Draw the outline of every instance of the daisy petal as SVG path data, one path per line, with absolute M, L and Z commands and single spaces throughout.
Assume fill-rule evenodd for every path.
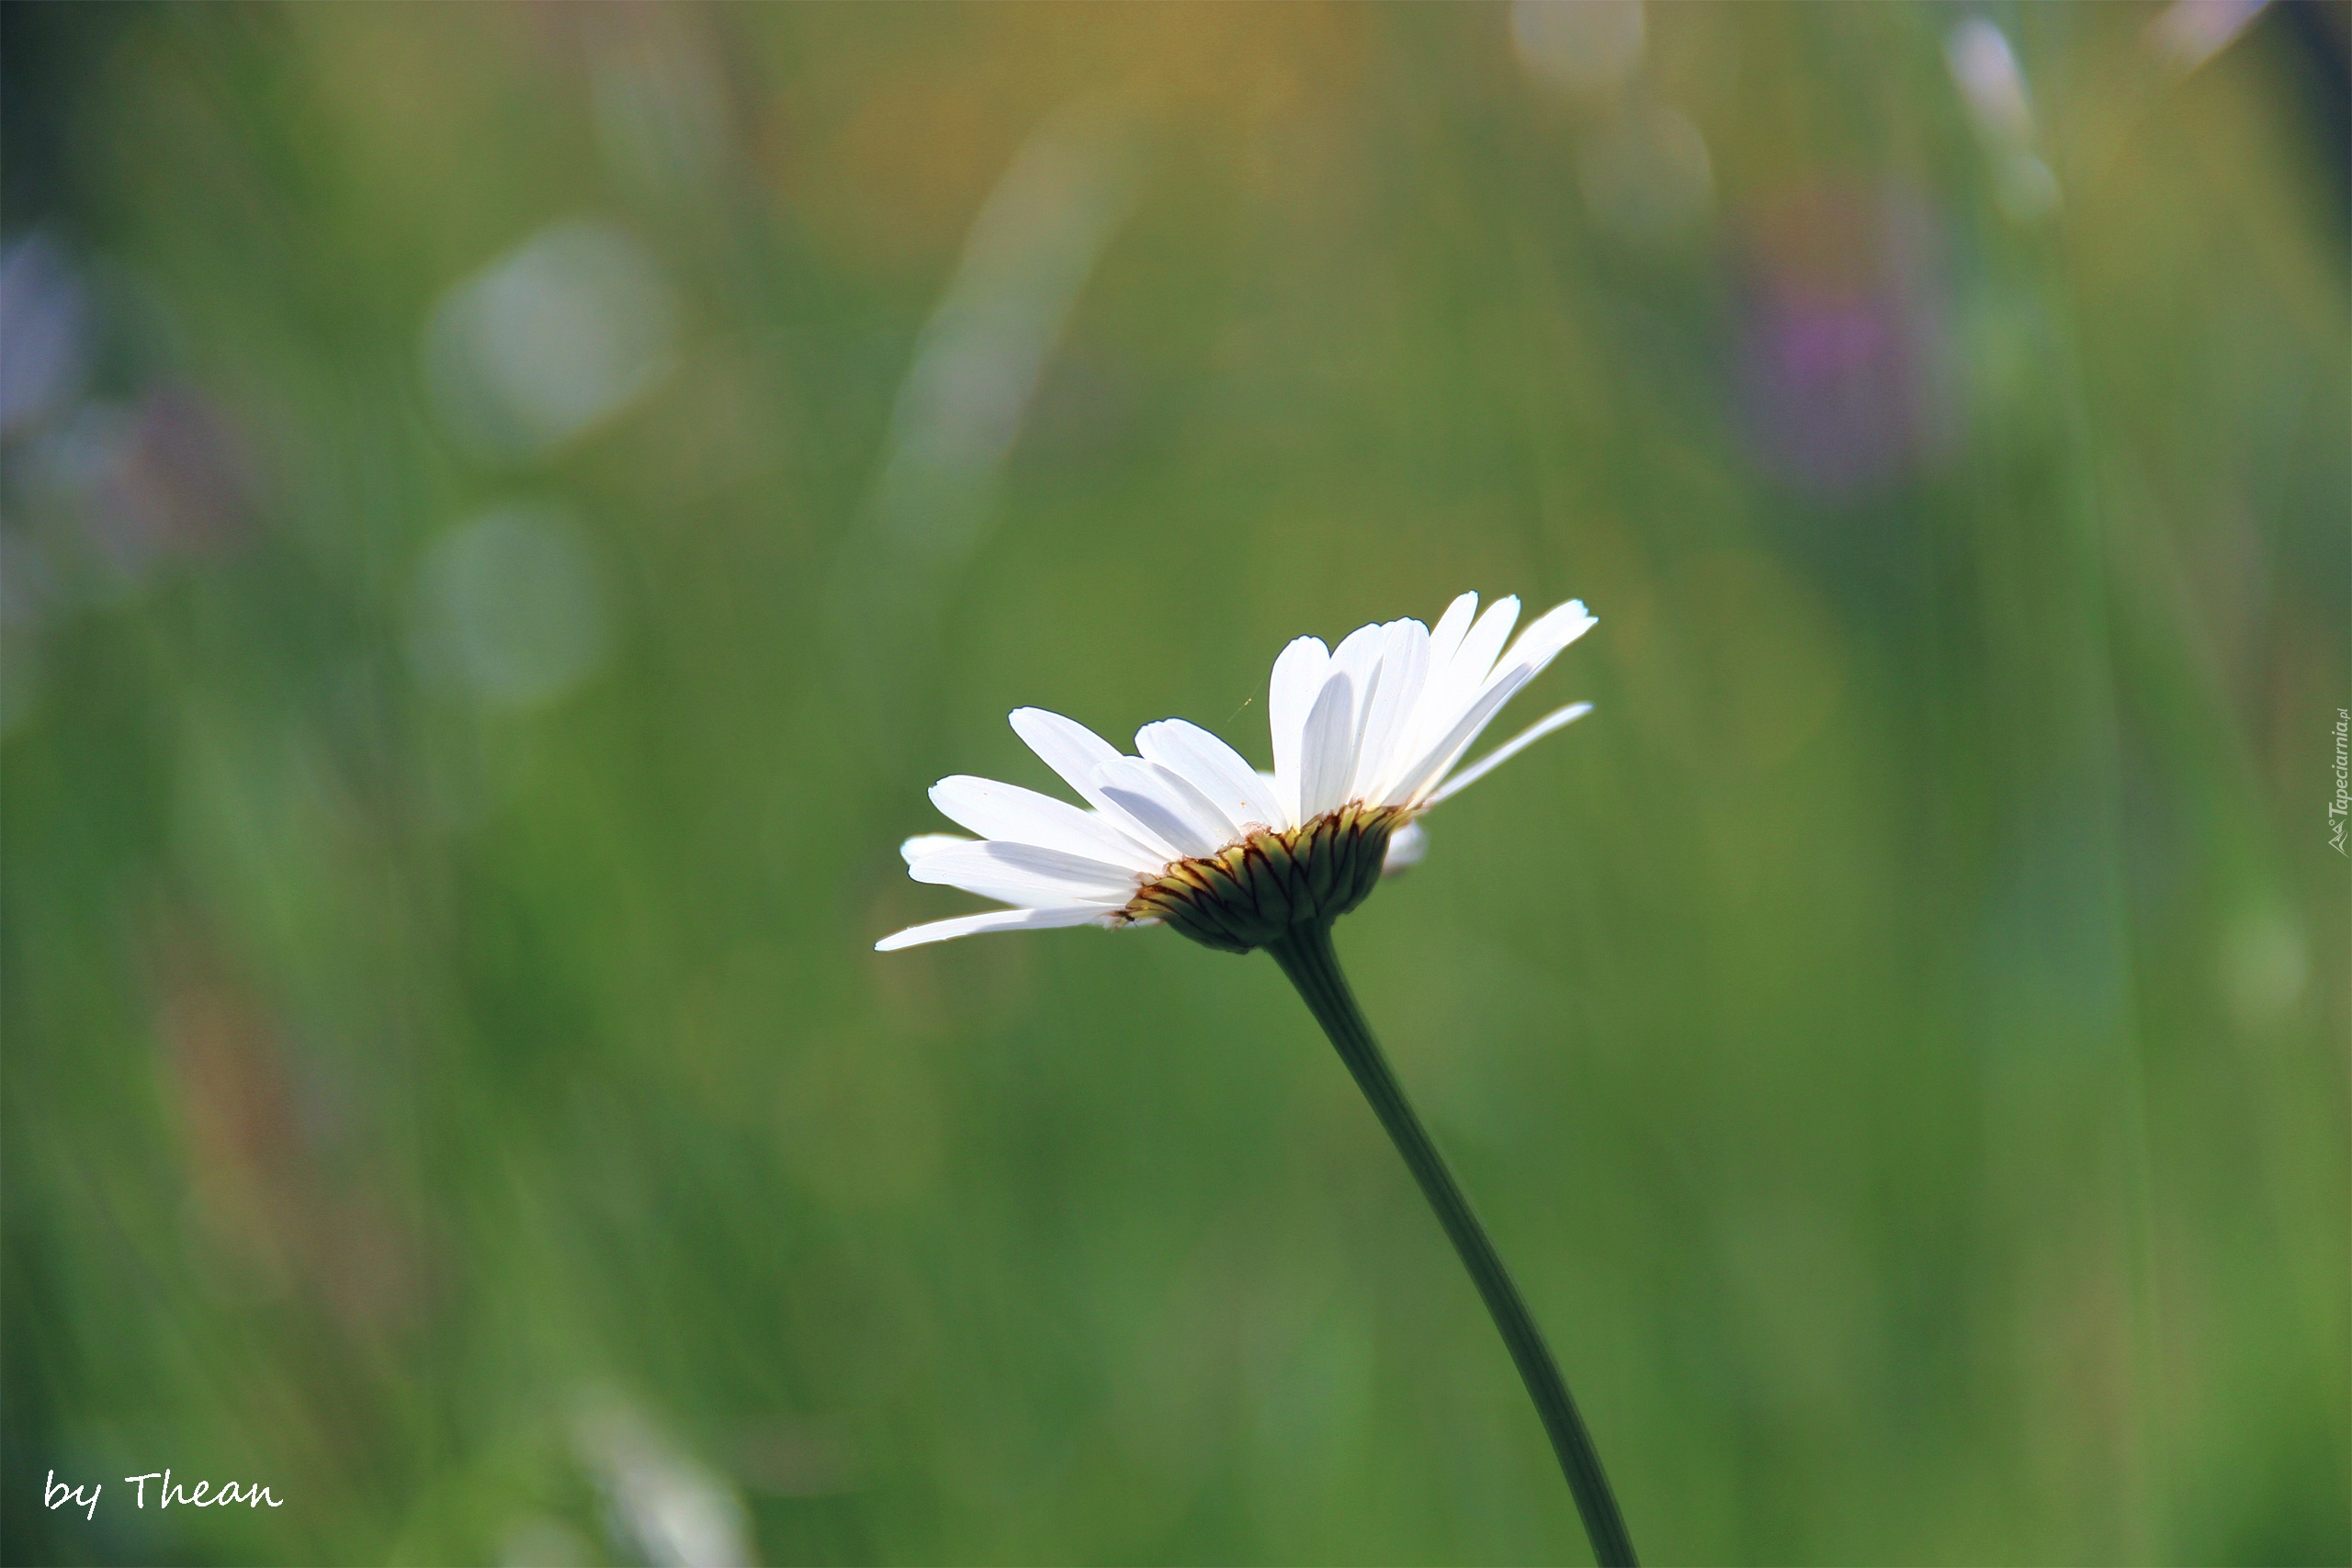
M 1514 663 L 1525 663 L 1532 673 L 1540 672 L 1558 653 L 1598 623 L 1580 602 L 1572 600 L 1554 608 L 1527 627 L 1498 665 L 1498 671 Z
M 1443 728 L 1449 728 L 1487 682 L 1519 615 L 1521 603 L 1512 594 L 1496 602 L 1476 621 L 1450 661 L 1442 696 L 1450 712 L 1430 715 Z
M 1332 652 L 1329 676 L 1343 673 L 1350 678 L 1360 701 L 1366 694 L 1371 671 L 1378 664 L 1383 648 L 1385 628 L 1377 623 L 1364 626 L 1351 633 Z
M 1025 707 L 1014 710 L 1007 716 L 1011 726 L 1035 754 L 1083 796 L 1089 794 L 1092 771 L 1103 761 L 1119 755 L 1116 748 L 1077 721 L 1042 708 Z
M 1417 822 L 1409 822 L 1391 834 L 1381 870 L 1384 876 L 1392 874 L 1419 863 L 1425 857 L 1428 845 L 1426 830 Z
M 1232 828 L 1196 790 L 1189 790 L 1176 774 L 1140 759 L 1119 757 L 1102 765 L 1097 774 L 1097 786 L 1114 806 L 1176 848 L 1172 858 L 1195 858 L 1212 854 L 1227 841 Z
M 1344 775 L 1337 781 L 1337 798 L 1323 807 L 1327 810 L 1344 803 L 1354 795 L 1358 761 L 1373 708 L 1377 701 L 1384 674 L 1383 655 L 1385 644 L 1385 627 L 1373 623 L 1351 632 L 1332 653 L 1331 674 L 1345 674 L 1351 682 L 1355 701 Z
M 1179 803 L 1190 818 L 1215 838 L 1220 847 L 1240 836 L 1238 824 L 1215 800 L 1179 772 L 1161 763 L 1146 760 L 1160 786 L 1161 797 Z
M 891 952 L 972 934 L 996 931 L 1068 927 L 1103 919 L 1104 911 L 1094 905 L 1053 908 L 1016 908 L 991 910 L 919 925 L 898 931 L 874 944 L 876 952 Z
M 943 848 L 910 866 L 910 876 L 918 881 L 955 886 L 1004 902 L 1035 908 L 1090 902 L 1115 908 L 1130 899 L 1138 886 L 1137 875 L 1122 868 L 1058 851 L 1025 845 L 993 841 Z
M 1053 848 L 1136 870 L 1156 870 L 1168 857 L 1143 846 L 1105 818 L 1021 786 L 968 775 L 955 775 L 940 781 L 931 791 L 931 799 L 944 816 L 984 838 Z
M 1402 619 L 1383 626 L 1377 688 L 1367 705 L 1351 795 L 1355 798 L 1374 799 L 1405 759 L 1396 754 L 1410 745 L 1408 728 L 1429 670 L 1430 632 L 1419 620 Z
M 1478 595 L 1474 592 L 1458 595 L 1430 630 L 1430 668 L 1432 679 L 1445 670 L 1459 648 L 1476 615 Z
M 910 867 L 918 861 L 942 849 L 974 843 L 973 840 L 957 835 L 935 834 L 915 835 L 904 840 L 899 848 L 902 857 Z
M 1520 610 L 1516 596 L 1507 596 L 1492 604 L 1457 636 L 1452 653 L 1441 663 L 1434 657 L 1412 722 L 1410 735 L 1399 748 L 1400 758 L 1419 758 L 1452 729 L 1486 683 Z M 1402 767 L 1388 781 L 1387 795 L 1396 796 L 1405 771 Z
M 1355 690 L 1350 676 L 1343 671 L 1330 674 L 1308 716 L 1303 730 L 1299 785 L 1300 822 L 1305 822 L 1342 804 L 1352 773 Z
M 1026 706 L 1009 715 L 1009 721 L 1020 738 L 1082 798 L 1112 817 L 1122 830 L 1132 832 L 1147 849 L 1160 852 L 1167 859 L 1178 858 L 1182 852 L 1159 837 L 1102 793 L 1094 776 L 1101 766 L 1122 756 L 1115 748 L 1076 721 L 1043 709 Z
M 1197 726 L 1178 718 L 1144 726 L 1136 738 L 1142 757 L 1179 773 L 1213 802 L 1238 827 L 1255 825 L 1276 829 L 1287 826 L 1287 811 L 1277 792 L 1267 789 L 1247 761 L 1218 737 Z
M 1432 807 L 1454 795 L 1541 738 L 1581 717 L 1591 710 L 1591 703 L 1581 702 L 1566 705 L 1543 717 L 1464 771 L 1454 774 L 1429 795 L 1425 804 Z
M 1417 804 L 1472 743 L 1504 704 L 1531 679 L 1532 672 L 1521 666 L 1513 665 L 1479 694 L 1456 722 L 1408 769 L 1400 774 L 1385 800 L 1389 804 Z
M 1278 801 L 1290 816 L 1284 826 L 1295 826 L 1303 819 L 1298 813 L 1297 784 L 1300 777 L 1301 739 L 1304 726 L 1325 681 L 1329 661 L 1329 650 L 1319 638 L 1303 636 L 1287 645 L 1276 660 L 1270 681 L 1268 708 L 1274 775 L 1279 783 Z

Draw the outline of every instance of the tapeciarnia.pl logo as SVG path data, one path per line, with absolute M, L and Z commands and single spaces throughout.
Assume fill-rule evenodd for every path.
M 2328 810 L 2330 845 L 2340 854 L 2352 858 L 2352 853 L 2347 853 L 2346 841 L 2347 811 L 2352 809 L 2352 794 L 2347 794 L 2347 730 L 2352 730 L 2352 710 L 2339 707 L 2333 730 L 2335 790 Z

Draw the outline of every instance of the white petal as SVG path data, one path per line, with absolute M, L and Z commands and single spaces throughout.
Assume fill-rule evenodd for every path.
M 1353 756 L 1353 721 L 1356 709 L 1354 687 L 1347 672 L 1330 673 L 1303 728 L 1299 800 L 1301 823 L 1341 805 L 1351 778 Z
M 956 835 L 935 833 L 912 836 L 903 841 L 900 847 L 901 856 L 910 867 L 919 860 L 942 849 L 973 843 L 973 840 Z
M 1385 803 L 1409 805 L 1419 803 L 1476 738 L 1499 709 L 1533 674 L 1522 665 L 1512 665 L 1475 699 L 1461 717 L 1407 769 L 1400 773 Z
M 1385 644 L 1385 627 L 1373 623 L 1351 632 L 1332 653 L 1331 674 L 1345 674 L 1351 682 L 1355 701 L 1346 775 L 1339 781 L 1337 806 L 1354 796 L 1358 760 L 1370 715 L 1377 699 L 1384 674 L 1382 659 Z
M 1014 710 L 1007 716 L 1012 728 L 1051 768 L 1083 797 L 1090 793 L 1093 771 L 1103 761 L 1120 755 L 1116 748 L 1077 721 L 1042 708 L 1025 707 Z
M 1591 708 L 1591 703 L 1580 702 L 1559 708 L 1538 721 L 1464 770 L 1453 775 L 1428 795 L 1426 805 L 1434 806 L 1464 788 L 1537 739 L 1585 716 Z
M 1522 606 L 1517 595 L 1508 595 L 1494 603 L 1476 621 L 1457 652 L 1457 661 L 1482 678 L 1499 653 L 1516 623 Z
M 1383 646 L 1384 627 L 1376 623 L 1364 625 L 1352 632 L 1332 651 L 1330 671 L 1326 677 L 1327 685 L 1330 674 L 1344 673 L 1349 676 L 1360 700 L 1366 690 L 1371 671 L 1378 662 Z
M 1095 781 L 1096 769 L 1121 755 L 1114 747 L 1076 721 L 1040 708 L 1023 707 L 1010 714 L 1009 722 L 1023 741 L 1083 798 L 1113 818 L 1118 827 L 1136 837 L 1143 846 L 1171 860 L 1182 852 L 1133 818 L 1101 791 Z
M 1515 596 L 1506 596 L 1487 608 L 1476 620 L 1442 669 L 1433 662 L 1415 715 L 1411 736 L 1399 751 L 1417 757 L 1426 752 L 1451 731 L 1486 683 L 1518 615 L 1521 604 Z M 1392 776 L 1387 794 L 1395 797 L 1405 774 L 1402 769 Z
M 1382 875 L 1387 876 L 1419 863 L 1425 857 L 1427 850 L 1427 833 L 1419 822 L 1409 822 L 1393 833 L 1388 842 L 1384 859 Z
M 1288 825 L 1287 810 L 1276 792 L 1265 788 L 1249 762 L 1222 739 L 1207 730 L 1178 718 L 1145 726 L 1136 736 L 1138 750 L 1145 758 L 1179 773 L 1216 804 L 1237 827 L 1253 825 L 1279 829 Z
M 1449 725 L 1453 715 L 1450 711 L 1441 717 L 1437 711 L 1450 705 L 1451 672 L 1462 643 L 1476 619 L 1479 595 L 1470 591 L 1455 597 L 1430 632 L 1427 671 L 1419 693 L 1395 743 L 1395 765 L 1382 787 L 1384 796 L 1394 792 L 1396 776 L 1435 732 Z
M 1430 667 L 1432 679 L 1443 671 L 1450 663 L 1475 618 L 1478 595 L 1473 592 L 1457 595 L 1430 631 Z
M 1439 718 L 1449 728 L 1487 680 L 1517 619 L 1521 604 L 1515 594 L 1496 601 L 1476 622 L 1449 663 L 1444 697 L 1453 711 L 1430 716 Z
M 1558 653 L 1598 623 L 1580 601 L 1572 600 L 1553 609 L 1527 627 L 1498 665 L 1498 670 L 1516 662 L 1528 664 L 1532 673 L 1540 672 Z
M 1138 885 L 1137 875 L 1123 868 L 1057 851 L 1032 846 L 992 841 L 940 849 L 910 866 L 910 875 L 917 881 L 955 886 L 1003 902 L 1035 908 L 1091 903 L 1115 908 L 1132 897 Z
M 1579 601 L 1569 601 L 1537 619 L 1507 655 L 1498 660 L 1464 713 L 1391 788 L 1386 799 L 1396 804 L 1421 802 L 1455 764 L 1506 701 L 1544 668 L 1558 652 L 1595 624 Z M 1458 669 L 1486 627 L 1483 618 L 1455 661 Z M 1432 709 L 1431 719 L 1442 716 Z
M 1289 815 L 1288 827 L 1303 821 L 1298 812 L 1298 783 L 1300 776 L 1302 730 L 1329 671 L 1329 654 L 1321 639 L 1304 636 L 1288 644 L 1275 661 L 1270 680 L 1268 711 L 1275 777 L 1279 782 L 1278 801 Z
M 1106 818 L 1021 786 L 968 775 L 956 775 L 940 781 L 931 791 L 931 799 L 942 813 L 963 827 L 989 839 L 1049 847 L 1136 870 L 1156 870 L 1168 857 L 1140 845 Z
M 1162 763 L 1146 760 L 1158 783 L 1161 798 L 1179 803 L 1190 819 L 1214 837 L 1220 847 L 1241 837 L 1240 824 L 1205 792 L 1181 773 Z
M 1390 776 L 1408 760 L 1397 754 L 1410 744 L 1409 726 L 1428 671 L 1430 632 L 1419 620 L 1402 619 L 1384 626 L 1376 689 L 1366 709 L 1351 793 L 1354 798 L 1377 799 Z
M 1096 785 L 1113 804 L 1176 848 L 1171 858 L 1212 855 L 1233 836 L 1232 827 L 1206 800 L 1170 771 L 1140 759 L 1119 757 L 1102 765 L 1096 776 Z
M 996 931 L 1058 928 L 1102 920 L 1105 912 L 1097 906 L 1082 905 L 1056 908 L 1019 908 L 990 910 L 907 928 L 875 943 L 876 952 L 890 952 L 972 934 Z

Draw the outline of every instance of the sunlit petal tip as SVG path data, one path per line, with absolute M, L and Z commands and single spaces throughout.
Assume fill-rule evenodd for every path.
M 899 847 L 902 857 L 910 867 L 920 860 L 943 849 L 972 843 L 976 840 L 957 835 L 932 833 L 910 836 Z

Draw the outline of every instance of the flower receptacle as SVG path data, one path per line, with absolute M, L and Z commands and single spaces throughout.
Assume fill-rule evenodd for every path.
M 1188 937 L 1218 950 L 1244 953 L 1281 939 L 1299 924 L 1333 919 L 1361 904 L 1380 880 L 1391 837 L 1413 815 L 1408 808 L 1350 804 L 1292 829 L 1261 829 L 1214 855 L 1173 862 L 1121 912 L 1125 920 L 1159 919 Z

